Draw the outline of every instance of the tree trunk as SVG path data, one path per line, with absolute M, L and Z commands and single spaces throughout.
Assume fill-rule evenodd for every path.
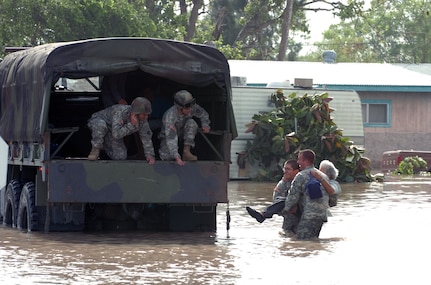
M 187 13 L 187 5 L 185 0 L 179 0 L 180 12 L 181 15 L 183 15 Z
M 227 12 L 227 8 L 225 7 L 223 7 L 220 11 L 219 16 L 218 16 L 216 24 L 212 35 L 214 40 L 218 40 L 219 39 L 222 32 L 222 26 L 225 16 Z
M 281 37 L 279 51 L 277 59 L 279 61 L 284 61 L 286 57 L 287 48 L 288 44 L 289 32 L 291 21 L 293 10 L 293 0 L 286 0 L 286 7 L 283 13 L 282 20 L 282 24 Z
M 203 4 L 203 0 L 193 0 L 193 5 L 192 9 L 190 13 L 189 21 L 186 30 L 186 35 L 184 40 L 187 41 L 191 41 L 195 33 L 196 29 L 196 25 L 199 14 L 199 10 L 202 8 Z

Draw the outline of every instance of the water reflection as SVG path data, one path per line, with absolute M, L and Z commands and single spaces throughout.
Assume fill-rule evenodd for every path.
M 229 183 L 230 204 L 218 206 L 218 233 L 33 233 L 29 234 L 6 228 L 0 228 L 0 284 L 232 284 L 261 284 L 266 281 L 275 284 L 383 284 L 407 282 L 411 284 L 429 284 L 426 261 L 431 252 L 428 238 L 431 232 L 431 179 L 427 177 L 417 177 L 413 179 L 388 179 L 386 183 L 343 184 L 343 193 L 340 197 L 338 206 L 331 209 L 332 215 L 321 231 L 321 239 L 317 242 L 291 240 L 279 234 L 282 221 L 277 215 L 260 225 L 244 211 L 246 204 L 261 209 L 269 204 L 274 183 L 255 183 L 247 181 L 234 181 Z M 226 209 L 231 213 L 230 229 L 226 230 Z

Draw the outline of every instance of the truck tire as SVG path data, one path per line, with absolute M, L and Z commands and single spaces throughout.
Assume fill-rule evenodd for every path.
M 17 179 L 16 181 L 15 179 L 10 181 L 7 187 L 5 195 L 6 196 L 5 203 L 5 215 L 3 220 L 3 224 L 7 226 L 16 227 L 19 203 L 21 191 L 21 184 Z
M 23 186 L 20 198 L 18 212 L 17 221 L 17 225 L 18 229 L 22 230 L 26 230 L 29 232 L 34 231 L 38 229 L 38 224 L 37 209 L 35 205 L 35 186 L 33 182 L 28 182 Z

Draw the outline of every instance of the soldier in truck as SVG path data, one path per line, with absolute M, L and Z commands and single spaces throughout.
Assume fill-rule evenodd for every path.
M 125 105 L 117 104 L 110 107 L 94 113 L 88 121 L 88 126 L 92 133 L 92 138 L 91 142 L 92 146 L 88 159 L 93 161 L 98 159 L 101 150 L 103 149 L 111 159 L 118 160 L 125 160 L 127 157 L 127 149 L 124 143 L 123 138 L 128 135 L 138 132 L 144 149 L 146 159 L 150 165 L 155 163 L 155 155 L 152 140 L 152 133 L 148 121 L 148 117 L 152 110 L 151 104 L 149 100 L 143 97 L 136 97 L 130 105 Z
M 192 117 L 196 117 L 200 119 L 203 132 L 207 134 L 210 130 L 210 121 L 208 112 L 203 108 L 197 104 L 195 99 L 189 91 L 185 90 L 180 90 L 174 94 L 174 106 L 167 110 L 163 116 L 162 121 L 162 129 L 160 134 L 161 142 L 159 153 L 161 160 L 175 160 L 178 165 L 184 165 L 184 161 L 196 161 L 198 157 L 191 153 L 190 149 L 196 145 L 194 140 L 199 127 L 197 123 Z M 179 140 L 184 140 L 183 152 L 181 157 L 178 151 L 179 145 L 178 146 Z

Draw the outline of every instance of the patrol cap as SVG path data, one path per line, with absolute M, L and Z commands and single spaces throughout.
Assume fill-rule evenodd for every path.
M 149 114 L 153 111 L 152 110 L 151 104 L 149 100 L 143 97 L 137 97 L 132 101 L 131 105 L 132 109 L 131 111 L 136 114 L 140 114 L 141 113 L 145 114 Z
M 191 93 L 186 90 L 179 90 L 174 96 L 174 100 L 175 104 L 181 107 L 186 108 L 192 107 L 195 103 L 195 99 L 192 95 Z

